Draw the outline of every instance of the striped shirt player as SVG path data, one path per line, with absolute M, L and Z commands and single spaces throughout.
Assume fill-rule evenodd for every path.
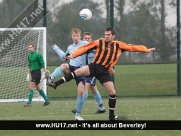
M 106 89 L 109 95 L 109 103 L 108 101 L 109 107 L 109 120 L 121 120 L 121 118 L 117 117 L 114 113 L 116 102 L 116 92 L 114 88 L 114 84 L 111 82 L 111 78 L 110 77 L 109 72 L 111 69 L 117 62 L 122 52 L 126 51 L 137 52 L 141 52 L 146 53 L 151 52 L 155 50 L 155 48 L 152 48 L 148 49 L 143 45 L 139 45 L 127 44 L 121 41 L 115 41 L 114 39 L 116 35 L 115 31 L 112 27 L 108 27 L 105 31 L 105 38 L 101 38 L 81 47 L 73 52 L 72 55 L 65 57 L 68 59 L 76 58 L 76 57 L 85 53 L 89 51 L 90 50 L 95 49 L 96 51 L 93 61 L 87 66 L 85 66 L 71 73 L 66 75 L 59 80 L 53 83 L 52 85 L 55 88 L 59 85 L 65 82 L 67 82 L 78 76 L 95 76 Z

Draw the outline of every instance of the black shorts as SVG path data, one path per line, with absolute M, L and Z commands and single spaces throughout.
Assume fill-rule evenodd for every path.
M 35 83 L 37 86 L 40 82 L 41 78 L 41 71 L 39 70 L 35 70 L 31 71 L 31 75 L 32 79 L 31 82 L 35 82 Z
M 94 77 L 95 76 L 100 82 L 102 84 L 106 82 L 111 81 L 111 79 L 110 75 L 108 71 L 108 69 L 107 69 L 103 66 L 98 64 L 92 63 L 91 63 L 87 66 L 89 66 L 90 74 L 90 76 Z

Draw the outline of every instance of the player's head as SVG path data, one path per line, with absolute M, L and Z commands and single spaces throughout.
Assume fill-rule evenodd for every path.
M 105 38 L 106 42 L 112 42 L 114 39 L 116 35 L 116 34 L 115 30 L 111 27 L 107 27 L 109 28 L 106 28 L 105 33 Z
M 29 43 L 28 46 L 28 50 L 30 53 L 34 51 L 34 44 L 33 43 Z
M 89 32 L 85 32 L 84 35 L 83 40 L 90 42 L 92 41 L 92 34 Z
M 77 44 L 79 42 L 81 38 L 81 30 L 77 28 L 72 28 L 71 33 L 71 35 L 73 42 Z

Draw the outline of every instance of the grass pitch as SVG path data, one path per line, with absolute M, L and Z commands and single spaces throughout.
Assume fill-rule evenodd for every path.
M 180 112 L 181 114 L 180 101 L 180 97 L 140 97 L 126 97 L 122 98 L 117 98 L 117 101 L 115 114 L 127 120 L 181 120 Z M 23 107 L 24 103 L 1 103 L 0 110 L 0 120 L 59 120 L 74 120 L 74 114 L 71 113 L 71 110 L 75 108 L 76 99 L 61 99 L 57 100 L 51 100 L 51 104 L 45 107 L 40 105 L 44 104 L 41 102 L 33 102 L 32 106 L 31 108 Z M 81 136 L 85 135 L 92 136 L 90 135 L 101 136 L 113 136 L 111 135 L 118 136 L 122 135 L 125 136 L 143 136 L 147 135 L 156 136 L 171 136 L 175 135 L 176 136 L 181 134 L 181 132 L 176 130 L 171 131 L 164 130 L 166 131 L 154 131 L 142 130 L 138 131 L 120 130 L 115 131 L 111 130 L 104 130 L 106 131 L 100 130 L 101 131 L 93 130 L 84 130 L 86 131 L 80 130 L 50 130 L 38 131 L 34 130 L 30 131 L 31 130 L 21 131 L 7 131 L 3 130 L 5 131 L 0 131 L 0 135 L 7 136 L 13 135 L 14 136 L 30 136 L 34 135 L 41 136 L 49 135 L 54 136 L 54 135 L 59 136 L 74 136 L 81 135 Z M 104 98 L 103 101 L 106 108 L 107 112 L 103 114 L 92 114 L 98 109 L 96 103 L 94 99 L 89 98 L 86 102 L 83 108 L 82 115 L 85 120 L 108 120 L 108 98 Z
M 114 79 L 116 94 L 118 96 L 124 96 L 128 97 L 141 96 L 176 96 L 177 94 L 177 71 L 176 64 L 138 64 L 134 65 L 116 65 L 115 68 L 116 74 L 115 72 Z M 48 88 L 48 93 L 49 97 L 57 98 L 72 97 L 76 97 L 77 93 L 76 85 L 74 80 L 70 81 L 70 82 L 63 84 L 60 86 L 55 90 L 49 87 Z M 98 80 L 97 81 L 97 86 L 100 93 L 102 97 L 107 97 L 107 92 L 104 87 L 100 84 Z M 51 74 L 57 66 L 49 66 L 48 69 L 50 70 Z M 57 78 L 58 79 L 63 76 L 63 74 Z
M 177 94 L 177 79 L 176 64 L 147 64 L 143 65 L 116 65 L 115 68 L 116 72 L 115 77 L 115 87 L 117 94 L 117 102 L 116 107 L 115 114 L 127 120 L 180 120 L 181 118 L 180 97 L 176 96 Z M 75 107 L 77 92 L 75 81 L 70 82 L 62 85 L 55 90 L 48 87 L 48 95 L 51 101 L 51 104 L 45 107 L 41 106 L 44 102 L 33 102 L 32 108 L 25 108 L 22 106 L 26 103 L 1 103 L 0 110 L 0 120 L 68 120 L 74 120 L 74 116 L 71 112 Z M 121 136 L 143 136 L 147 135 L 152 136 L 181 136 L 181 131 L 175 130 L 164 131 L 158 130 L 154 131 L 144 130 L 140 130 L 136 131 L 130 130 L 85 130 L 49 130 L 39 131 L 41 130 L 12 131 L 0 130 L 0 136 L 33 136 L 85 136 Z M 98 88 L 103 98 L 103 103 L 106 108 L 107 112 L 103 114 L 98 115 L 92 114 L 98 109 L 96 103 L 92 96 L 91 92 L 89 92 L 89 96 L 90 96 L 83 107 L 82 116 L 85 120 L 108 120 L 108 95 L 104 88 L 98 82 Z M 52 73 L 57 66 L 49 66 L 48 68 Z M 132 97 L 134 96 L 147 96 L 145 97 Z M 22 78 L 27 77 L 23 73 Z M 1 68 L 1 73 L 5 72 Z M 4 91 L 8 93 L 9 89 Z M 163 96 L 161 97 L 152 97 L 154 96 Z M 4 79 L 1 79 L 3 84 Z M 162 97 L 164 96 L 171 96 L 169 97 Z M 27 89 L 26 94 L 27 97 Z
M 128 97 L 141 96 L 177 96 L 177 65 L 172 63 L 173 64 L 147 64 L 125 65 L 116 65 L 115 68 L 116 74 L 115 72 L 114 79 L 115 87 L 117 96 L 124 96 Z M 0 99 L 19 98 L 27 98 L 28 88 L 28 82 L 26 82 L 27 68 L 25 67 L 0 67 L 0 80 L 1 84 L 0 91 Z M 76 98 L 77 94 L 77 87 L 74 79 L 71 81 L 60 86 L 55 90 L 49 87 L 48 88 L 48 94 L 49 98 L 72 98 L 72 97 Z M 100 93 L 102 97 L 107 97 L 107 92 L 103 86 L 97 80 L 97 86 Z M 58 66 L 48 66 L 48 70 L 52 73 Z M 60 79 L 63 75 L 62 73 L 56 80 Z M 8 75 L 7 73 L 12 73 Z M 91 97 L 91 92 L 90 95 Z
M 181 111 L 180 104 L 180 97 L 159 97 L 141 98 L 138 97 L 134 98 L 117 98 L 115 114 L 121 117 L 122 117 L 127 120 L 181 120 L 181 116 L 180 115 Z M 75 108 L 76 104 L 76 99 L 61 99 L 59 100 L 52 100 L 50 105 L 46 106 L 40 106 L 44 103 L 42 102 L 34 102 L 32 103 L 32 107 L 23 107 L 23 105 L 27 103 L 1 103 L 0 110 L 0 120 L 74 120 L 74 114 L 71 113 L 71 110 Z M 82 113 L 82 117 L 86 120 L 108 120 L 108 99 L 104 98 L 103 101 L 105 108 L 106 106 L 107 112 L 104 114 L 93 114 L 97 109 L 98 107 L 95 100 L 89 98 L 86 102 L 83 107 Z

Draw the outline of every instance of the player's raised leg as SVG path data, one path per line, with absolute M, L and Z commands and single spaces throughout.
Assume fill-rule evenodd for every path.
M 90 74 L 89 67 L 87 65 L 82 67 L 78 69 L 77 69 L 74 71 L 67 74 L 57 81 L 56 82 L 52 82 L 48 85 L 51 87 L 55 89 L 60 85 L 66 82 L 72 81 L 70 80 L 77 78 L 75 77 L 84 76 L 89 76 Z
M 51 86 L 51 82 L 53 82 L 57 77 L 61 75 L 62 71 L 64 73 L 70 73 L 71 72 L 69 68 L 69 65 L 65 63 L 61 64 L 61 66 L 56 68 L 52 74 L 50 74 L 49 70 L 46 70 L 45 75 L 45 79 L 46 77 L 47 83 L 46 84 L 50 86 Z

